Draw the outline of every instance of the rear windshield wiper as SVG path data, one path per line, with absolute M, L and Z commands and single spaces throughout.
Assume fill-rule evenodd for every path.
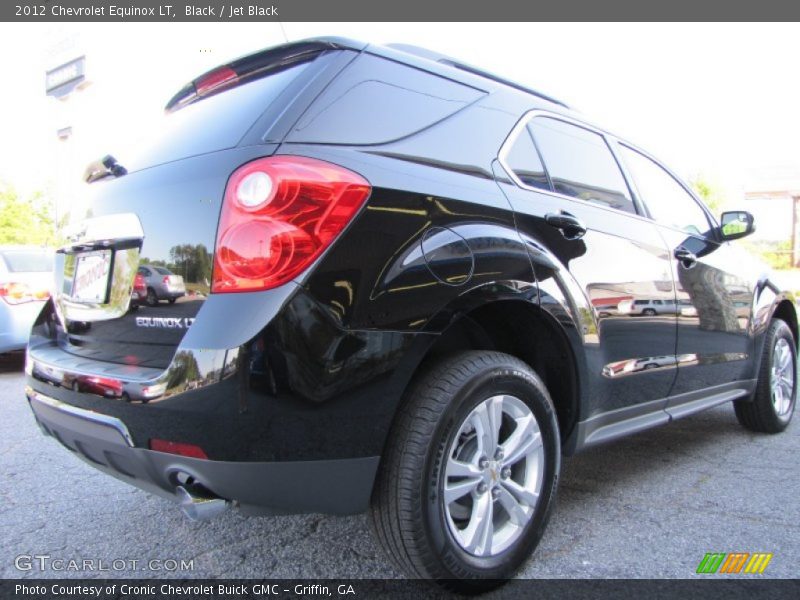
M 127 170 L 111 155 L 106 155 L 105 157 L 91 162 L 85 169 L 83 177 L 88 184 L 110 176 L 119 177 L 127 174 Z

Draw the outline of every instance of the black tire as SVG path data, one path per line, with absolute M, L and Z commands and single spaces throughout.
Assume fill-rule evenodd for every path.
M 734 408 L 737 419 L 742 426 L 751 431 L 766 433 L 778 433 L 784 431 L 791 420 L 795 408 L 797 395 L 797 347 L 790 327 L 782 319 L 773 319 L 765 335 L 764 344 L 756 389 L 752 398 L 734 401 Z M 779 340 L 786 340 L 791 354 L 791 368 L 794 375 L 790 408 L 783 414 L 779 414 L 773 401 L 773 393 L 771 383 L 771 372 L 773 365 L 776 346 Z
M 650 308 L 649 308 L 642 310 L 642 315 L 645 316 L 656 316 L 656 314 L 657 314 L 655 310 Z
M 158 298 L 153 288 L 148 288 L 146 298 L 146 304 L 151 307 L 158 305 Z
M 176 302 L 176 298 L 172 297 L 173 298 L 169 298 L 168 302 L 170 303 L 168 304 L 174 304 Z
M 523 362 L 511 356 L 497 352 L 469 351 L 448 357 L 429 368 L 412 385 L 404 404 L 399 410 L 385 449 L 372 497 L 370 521 L 375 534 L 391 561 L 411 577 L 435 580 L 444 588 L 463 593 L 477 593 L 497 587 L 514 574 L 534 550 L 541 538 L 554 503 L 560 467 L 560 439 L 555 409 L 546 388 L 535 372 Z M 535 417 L 541 434 L 543 453 L 543 476 L 538 500 L 529 519 L 511 546 L 492 556 L 476 556 L 466 551 L 455 539 L 448 526 L 442 494 L 444 473 L 443 464 L 458 430 L 474 408 L 489 398 L 501 394 L 513 395 L 524 403 Z

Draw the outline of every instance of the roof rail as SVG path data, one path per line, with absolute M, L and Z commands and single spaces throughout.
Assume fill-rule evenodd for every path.
M 528 93 L 566 108 L 570 108 L 566 103 L 546 94 L 540 92 L 476 67 L 463 63 L 445 55 L 417 46 L 405 44 L 386 44 L 386 47 L 404 52 L 461 70 L 469 73 L 513 88 L 523 92 Z

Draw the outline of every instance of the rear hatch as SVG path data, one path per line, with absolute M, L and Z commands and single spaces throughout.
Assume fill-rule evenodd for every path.
M 69 353 L 96 360 L 165 369 L 210 291 L 215 237 L 227 179 L 237 167 L 256 158 L 273 154 L 278 143 L 264 143 L 265 133 L 282 118 L 303 89 L 322 73 L 333 52 L 329 44 L 291 44 L 240 59 L 204 74 L 180 90 L 168 104 L 162 129 L 135 155 L 115 157 L 119 160 L 86 189 L 89 199 L 87 214 L 73 216 L 71 226 L 65 231 L 71 242 L 56 254 L 56 306 L 66 331 L 61 347 Z M 154 306 L 129 302 L 136 272 L 141 263 L 169 270 L 168 289 L 187 292 L 172 303 L 163 301 Z M 111 172 L 118 164 L 127 172 L 115 177 Z

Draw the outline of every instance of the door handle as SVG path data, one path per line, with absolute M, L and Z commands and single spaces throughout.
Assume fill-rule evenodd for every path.
M 688 269 L 694 267 L 697 261 L 697 256 L 683 246 L 680 246 L 674 250 L 674 257 L 682 264 L 684 268 Z
M 555 228 L 560 230 L 563 236 L 569 240 L 576 240 L 582 238 L 585 234 L 587 230 L 581 221 L 573 215 L 562 210 L 560 213 L 549 213 L 545 215 L 545 219 L 546 223 Z

